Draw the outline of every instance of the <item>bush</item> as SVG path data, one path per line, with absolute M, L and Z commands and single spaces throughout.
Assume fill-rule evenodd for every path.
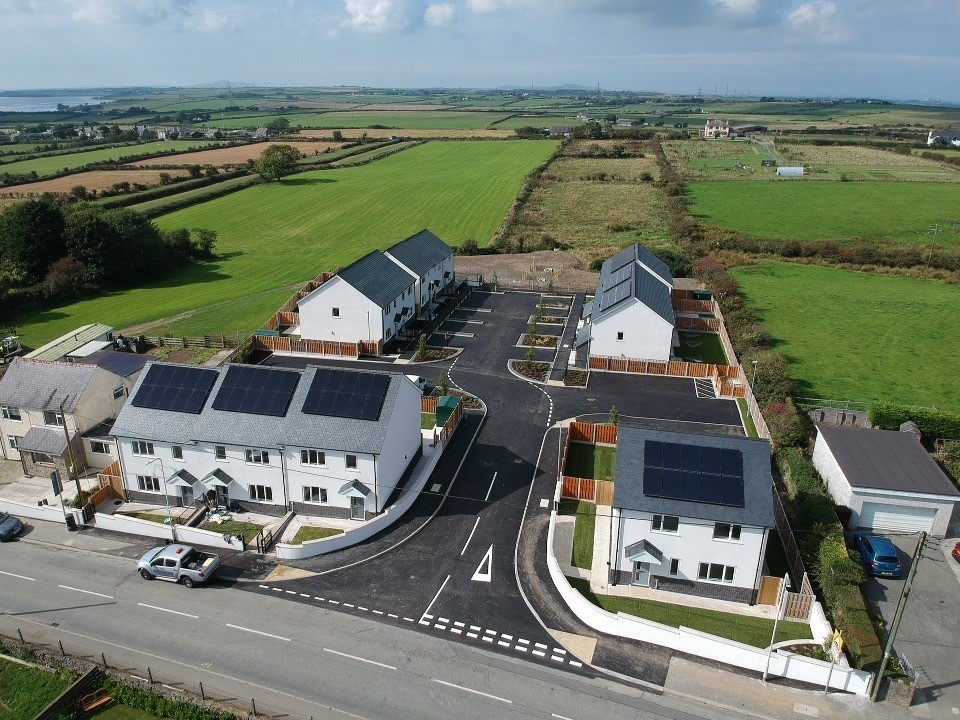
M 94 492 L 86 490 L 81 490 L 77 497 L 76 496 L 71 504 L 72 508 L 78 509 L 85 506 L 90 497 Z
M 758 402 L 765 407 L 775 403 L 784 403 L 792 396 L 795 384 L 788 371 L 789 363 L 785 357 L 779 353 L 768 350 L 756 350 L 743 353 L 741 360 L 745 372 L 752 376 L 752 363 L 755 359 L 759 363 L 753 390 Z
M 911 420 L 917 424 L 923 435 L 929 438 L 938 438 L 955 439 L 960 438 L 960 415 L 953 414 L 935 410 L 928 410 L 913 408 L 886 402 L 872 404 L 869 410 L 869 420 L 874 426 L 888 430 L 898 430 L 903 423 Z
M 128 686 L 111 679 L 107 679 L 105 685 L 115 703 L 138 709 L 160 718 L 173 718 L 177 720 L 237 720 L 237 716 L 229 713 L 216 711 L 187 702 L 169 699 L 159 695 Z
M 771 434 L 773 442 L 778 446 L 785 447 L 803 445 L 807 437 L 809 419 L 794 405 L 793 400 L 788 398 L 786 402 L 780 403 L 773 403 L 763 410 L 763 414 Z

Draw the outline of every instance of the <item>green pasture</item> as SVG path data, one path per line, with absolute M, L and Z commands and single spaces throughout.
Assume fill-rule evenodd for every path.
M 694 215 L 704 223 L 762 238 L 778 238 L 813 241 L 826 240 L 845 242 L 861 239 L 902 244 L 927 245 L 931 240 L 925 234 L 934 224 L 960 218 L 960 183 L 888 182 L 810 182 L 782 180 L 777 182 L 744 183 L 695 182 L 688 185 Z M 942 232 L 937 241 L 941 243 L 956 245 L 959 237 L 949 232 Z
M 348 264 L 375 248 L 383 249 L 427 226 L 453 246 L 473 237 L 485 245 L 496 232 L 529 172 L 544 161 L 558 146 L 552 141 L 487 141 L 483 142 L 430 142 L 363 166 L 298 174 L 278 183 L 262 184 L 160 217 L 156 223 L 163 228 L 210 228 L 219 232 L 216 261 L 194 265 L 144 287 L 105 295 L 7 319 L 7 323 L 19 327 L 23 341 L 34 347 L 80 325 L 100 321 L 122 329 L 190 335 L 206 332 L 249 332 L 259 327 L 301 284 L 323 272 Z
M 960 411 L 960 389 L 955 380 L 960 370 L 960 337 L 954 330 L 960 322 L 960 287 L 937 281 L 863 273 L 825 267 L 770 261 L 763 261 L 733 270 L 749 305 L 758 311 L 777 342 L 775 348 L 791 361 L 790 372 L 799 384 L 797 395 L 829 399 L 846 399 L 866 402 L 883 399 L 909 405 L 935 407 L 955 412 Z M 763 372 L 762 364 L 758 369 L 758 378 Z
M 175 141 L 158 141 L 129 146 L 85 151 L 73 153 L 43 157 L 0 165 L 0 173 L 21 174 L 36 172 L 39 177 L 54 175 L 65 169 L 73 169 L 82 167 L 92 163 L 131 161 L 137 158 L 164 152 L 180 152 L 199 149 L 218 144 L 204 140 L 177 140 Z
M 368 128 L 375 126 L 400 129 L 485 129 L 492 123 L 507 117 L 506 113 L 480 111 L 473 112 L 469 111 L 412 110 L 388 111 L 338 111 L 328 112 L 293 112 L 280 115 L 272 113 L 226 117 L 222 122 L 214 117 L 205 125 L 209 127 L 223 127 L 227 129 L 250 128 L 261 126 L 279 117 L 287 119 L 292 127 L 300 127 L 309 129 Z

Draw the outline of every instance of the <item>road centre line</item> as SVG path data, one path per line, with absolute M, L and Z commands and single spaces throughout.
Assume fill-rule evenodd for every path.
M 241 626 L 225 623 L 225 626 L 232 629 L 236 629 L 271 638 L 287 642 L 291 642 L 292 639 L 276 635 L 270 633 L 264 632 Z
M 478 516 L 465 544 L 461 552 L 462 557 L 465 553 L 467 548 L 471 540 L 480 521 L 480 517 Z
M 322 648 L 323 651 L 328 653 L 366 663 L 383 668 L 396 671 L 397 667 L 383 663 L 352 655 L 328 648 Z
M 430 610 L 442 592 L 447 583 L 450 579 L 451 575 L 448 575 L 426 609 L 421 617 L 421 621 L 427 616 Z
M 485 497 L 485 501 L 488 501 L 494 484 L 497 476 L 496 470 L 491 481 L 491 483 L 488 489 L 488 491 Z
M 143 603 L 137 603 L 139 606 L 154 610 L 161 611 L 185 617 L 189 617 L 195 619 L 199 619 L 199 616 L 170 609 L 162 607 L 147 604 Z
M 572 720 L 571 718 L 553 713 L 552 712 L 551 717 L 557 720 Z
M 36 581 L 36 578 L 26 576 L 4 571 L 0 571 L 0 574 L 25 580 L 32 581 Z
M 114 599 L 114 597 L 109 595 L 82 589 L 70 586 L 62 585 L 58 585 L 59 588 L 70 590 L 99 597 L 109 599 Z
M 432 681 L 445 686 L 481 696 L 508 704 L 513 704 L 513 701 L 511 700 L 470 688 L 458 685 L 435 678 L 432 678 Z

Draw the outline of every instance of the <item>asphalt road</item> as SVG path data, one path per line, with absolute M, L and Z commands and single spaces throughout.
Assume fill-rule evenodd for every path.
M 156 680 L 175 688 L 196 691 L 202 681 L 207 694 L 247 710 L 253 697 L 262 715 L 340 719 L 345 717 L 394 719 L 519 717 L 526 718 L 709 718 L 714 712 L 671 697 L 659 697 L 634 688 L 495 655 L 485 649 L 442 640 L 411 630 L 410 623 L 349 616 L 320 605 L 289 603 L 282 598 L 234 591 L 230 580 L 188 590 L 182 586 L 140 579 L 129 559 L 68 552 L 24 542 L 6 544 L 0 557 L 0 631 L 13 637 L 19 627 L 27 637 L 54 647 L 59 639 L 70 653 L 97 659 L 102 651 L 110 666 L 144 678 L 149 667 Z

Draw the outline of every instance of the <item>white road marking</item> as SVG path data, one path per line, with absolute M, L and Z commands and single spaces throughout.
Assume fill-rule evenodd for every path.
M 535 643 L 535 647 L 539 648 L 540 649 L 546 649 L 548 646 L 544 644 L 540 643 Z
M 453 633 L 458 634 L 462 634 L 462 630 L 460 629 L 454 628 L 450 628 L 450 631 Z
M 438 492 L 441 488 L 441 483 L 432 484 L 430 492 L 434 493 Z
M 397 667 L 371 660 L 361 657 L 352 655 L 328 648 L 322 648 L 324 652 L 351 659 L 367 663 L 376 666 L 396 671 Z
M 497 476 L 497 472 L 495 472 L 491 481 L 491 483 L 488 489 L 488 491 L 485 497 L 485 501 L 488 501 Z
M 261 584 L 260 583 L 259 588 L 264 589 L 269 589 L 269 586 Z
M 471 625 L 470 628 L 471 630 L 476 631 L 480 631 L 482 628 L 478 626 Z
M 399 619 L 399 616 L 395 614 L 391 613 L 387 613 L 388 617 L 395 619 Z
M 0 574 L 7 576 L 21 579 L 31 581 L 36 581 L 36 579 L 34 578 L 4 571 L 0 571 Z
M 493 642 L 493 639 L 489 637 L 485 636 L 481 638 L 483 641 L 491 643 Z
M 272 590 L 273 591 L 278 592 L 282 592 L 282 588 L 273 587 Z
M 524 646 L 517 645 L 514 649 L 521 652 L 527 652 L 528 648 Z
M 471 540 L 480 521 L 480 517 L 478 516 L 473 527 L 461 552 L 461 557 L 465 554 L 467 548 Z
M 352 608 L 356 606 L 352 605 L 354 604 L 346 603 L 345 602 L 341 604 L 345 607 L 347 607 Z
M 448 618 L 440 617 L 438 618 L 438 622 L 447 624 L 448 623 L 451 621 Z
M 447 626 L 446 625 L 438 624 L 434 624 L 434 628 L 442 630 L 446 630 L 447 628 Z
M 290 594 L 297 594 L 296 591 L 292 590 L 285 590 L 285 593 Z
M 546 654 L 542 651 L 538 650 L 533 650 L 532 653 L 540 657 L 544 657 L 545 655 Z
M 492 582 L 492 555 L 493 545 L 491 545 L 481 561 L 471 579 L 473 581 L 484 582 L 488 583 Z
M 151 609 L 165 612 L 181 616 L 195 619 L 199 619 L 199 616 L 190 614 L 161 607 L 147 604 L 143 603 L 138 603 L 139 606 Z
M 512 704 L 514 701 L 497 696 L 462 686 L 447 682 L 439 679 L 433 678 L 433 682 L 449 687 L 461 690 L 470 693 L 485 697 L 508 704 Z
M 569 660 L 569 664 L 576 667 L 582 667 L 582 663 L 578 661 L 573 660 Z
M 307 598 L 312 597 L 308 594 L 304 593 L 300 593 L 299 596 L 302 597 Z
M 530 645 L 530 641 L 525 639 L 520 638 L 516 641 L 520 644 Z
M 409 617 L 404 617 L 403 620 L 409 622 L 414 622 L 414 619 Z
M 325 601 L 325 599 L 321 597 L 317 596 L 314 596 L 314 599 L 321 602 Z
M 485 630 L 485 634 L 490 635 L 495 635 L 498 633 L 494 630 L 488 630 Z
M 361 611 L 368 611 L 368 608 L 362 606 L 358 606 L 357 609 Z
M 563 658 L 559 656 L 553 655 L 552 655 L 550 659 L 556 661 L 563 662 Z
M 419 624 L 423 625 L 428 626 L 431 624 L 430 621 L 426 620 L 421 620 L 420 619 Z
M 513 636 L 511 635 L 501 633 L 501 637 L 505 640 L 513 641 Z
M 455 621 L 454 624 L 454 626 L 462 628 L 465 626 L 465 623 L 457 621 Z
M 478 637 L 477 633 L 469 632 L 467 634 L 467 637 L 469 637 L 473 639 L 477 639 Z
M 385 615 L 383 611 L 376 610 L 371 611 L 375 614 L 381 615 Z
M 564 655 L 566 654 L 566 650 L 559 648 L 554 648 L 553 652 L 556 654 L 560 655 Z
M 99 597 L 109 599 L 114 599 L 114 597 L 112 596 L 100 593 L 64 585 L 58 585 L 59 588 L 70 590 Z
M 509 647 L 510 645 L 510 643 L 505 641 L 500 640 L 497 644 L 500 646 L 505 647 Z
M 570 718 L 568 718 L 564 716 L 553 713 L 552 712 L 551 717 L 557 720 L 573 720 Z
M 339 601 L 333 600 L 331 599 L 327 601 L 332 604 L 335 604 L 339 605 L 340 603 Z
M 257 630 L 227 623 L 225 623 L 225 626 L 232 629 L 236 629 L 271 638 L 287 642 L 291 642 L 291 638 L 288 638 Z
M 447 583 L 451 579 L 449 574 L 445 579 L 441 586 L 425 610 L 421 618 L 421 620 L 426 617 L 433 605 L 436 601 L 439 596 L 442 592 Z
M 549 507 L 550 501 L 546 498 L 542 498 L 539 503 L 539 507 L 541 508 L 545 508 Z

